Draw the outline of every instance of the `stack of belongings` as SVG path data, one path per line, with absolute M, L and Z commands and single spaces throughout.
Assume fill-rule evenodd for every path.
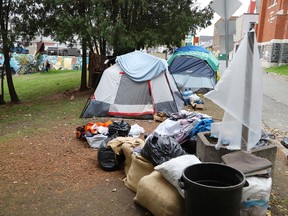
M 190 95 L 189 98 L 190 103 L 192 106 L 192 107 L 194 110 L 199 109 L 203 109 L 204 107 L 204 102 L 198 95 L 194 93 L 195 94 Z
M 93 148 L 99 148 L 99 147 L 103 141 L 107 138 L 108 130 L 109 125 L 113 122 L 109 120 L 105 122 L 90 122 L 85 125 L 77 127 L 76 130 L 76 138 L 83 141 L 87 141 L 90 147 Z
M 178 182 L 182 175 L 183 170 L 188 166 L 202 162 L 194 155 L 197 141 L 193 140 L 198 132 L 211 130 L 210 126 L 213 121 L 212 117 L 198 112 L 189 112 L 184 110 L 166 116 L 156 129 L 146 137 L 144 141 L 137 137 L 118 137 L 107 143 L 113 149 L 116 154 L 123 153 L 125 157 L 124 166 L 125 176 L 123 180 L 125 186 L 135 193 L 134 202 L 145 208 L 155 216 L 182 216 L 185 214 L 184 197 L 184 191 L 180 186 Z M 158 117 L 163 113 L 157 113 Z M 129 134 L 131 134 L 131 127 Z
M 245 175 L 247 183 L 250 184 L 246 187 L 243 187 L 240 212 L 240 216 L 265 216 L 269 206 L 270 196 L 271 191 L 272 187 L 272 175 L 273 171 L 272 166 L 273 165 L 268 159 L 259 157 L 248 152 L 244 151 L 237 151 L 222 156 L 222 161 L 227 165 L 236 169 L 240 171 Z
M 185 213 L 184 190 L 179 186 L 179 181 L 185 168 L 191 165 L 202 162 L 194 155 L 194 143 L 191 141 L 198 132 L 210 130 L 210 126 L 213 121 L 212 117 L 198 112 L 189 112 L 185 110 L 178 111 L 180 112 L 170 114 L 167 119 L 160 123 L 156 129 L 152 133 L 148 135 L 138 154 L 134 151 L 131 157 L 129 153 L 126 158 L 132 158 L 129 169 L 127 173 L 127 177 L 124 181 L 126 186 L 136 193 L 133 201 L 145 208 L 155 216 L 183 216 Z M 128 151 L 121 146 L 125 155 Z

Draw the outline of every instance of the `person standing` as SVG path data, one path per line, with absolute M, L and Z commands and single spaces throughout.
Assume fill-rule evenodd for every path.
M 48 60 L 46 62 L 46 66 L 45 71 L 48 72 L 50 68 L 50 64 Z
M 48 60 L 47 61 L 43 63 L 42 69 L 42 73 L 47 72 L 48 72 L 50 68 L 50 64 Z

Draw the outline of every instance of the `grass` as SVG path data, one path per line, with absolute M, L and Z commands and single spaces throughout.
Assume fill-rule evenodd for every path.
M 271 72 L 276 73 L 282 75 L 288 76 L 288 65 L 281 65 L 283 66 L 273 67 L 268 68 L 264 69 L 267 71 L 265 72 Z
M 70 71 L 66 70 L 60 71 L 50 71 L 45 73 L 39 73 L 29 74 L 25 75 L 13 76 L 13 80 L 14 86 L 18 95 L 19 99 L 24 102 L 34 101 L 39 99 L 44 98 L 49 95 L 53 95 L 53 94 L 68 90 L 74 87 L 80 87 L 80 77 L 81 71 Z M 8 83 L 4 82 L 4 97 L 5 101 L 10 101 L 10 97 L 8 91 L 7 84 Z
M 13 104 L 8 103 L 0 106 L 0 140 L 11 139 L 16 135 L 22 136 L 33 130 L 33 133 L 42 133 L 46 130 L 48 124 L 56 125 L 58 120 L 70 119 L 68 123 L 79 122 L 79 117 L 87 99 L 87 94 L 83 95 L 79 94 L 78 90 L 80 86 L 81 71 L 50 71 L 44 74 L 38 73 L 25 75 L 13 76 L 13 82 L 18 96 L 21 101 L 21 104 Z M 5 101 L 9 102 L 10 98 L 8 92 L 6 80 L 5 79 L 4 93 Z M 70 99 L 72 95 L 74 99 Z

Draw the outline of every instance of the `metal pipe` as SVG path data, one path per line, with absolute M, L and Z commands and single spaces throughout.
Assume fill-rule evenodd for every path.
M 227 9 L 227 0 L 224 0 L 224 14 L 225 20 L 224 18 L 225 26 L 225 44 L 226 60 L 226 68 L 228 67 L 229 51 L 229 36 L 228 33 L 229 35 L 228 31 L 229 33 L 228 29 L 229 25 L 228 24 Z

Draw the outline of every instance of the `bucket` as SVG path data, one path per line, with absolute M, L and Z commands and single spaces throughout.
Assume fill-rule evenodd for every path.
M 189 92 L 185 90 L 183 93 L 183 98 L 185 105 L 188 105 L 189 103 Z
M 243 186 L 247 182 L 243 173 L 233 168 L 223 164 L 208 162 L 188 166 L 188 167 L 184 169 L 182 176 L 179 182 L 180 187 L 184 189 L 185 199 L 185 216 L 239 216 L 241 199 Z
M 185 90 L 183 93 L 183 98 L 185 105 L 189 105 L 190 103 L 189 97 L 194 93 L 190 90 Z

